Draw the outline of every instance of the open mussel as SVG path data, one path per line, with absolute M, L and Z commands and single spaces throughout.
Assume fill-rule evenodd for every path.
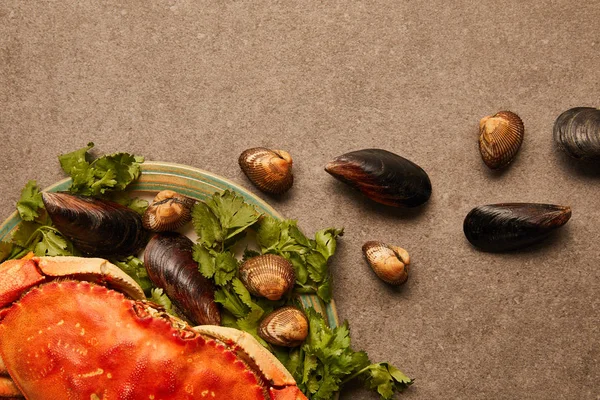
M 265 297 L 270 300 L 279 300 L 286 293 L 292 289 L 295 282 L 295 271 L 292 264 L 284 257 L 272 254 L 265 254 L 254 257 L 248 259 L 240 265 L 239 270 L 240 279 L 249 292 L 260 297 Z
M 149 277 L 156 286 L 164 289 L 166 294 L 189 321 L 197 325 L 220 325 L 220 312 L 214 300 L 214 286 L 210 280 L 206 278 L 199 272 L 198 263 L 194 260 L 192 255 L 193 243 L 189 238 L 181 234 L 173 232 L 163 232 L 153 236 L 144 251 L 144 263 Z
M 463 228 L 465 235 L 470 243 L 484 251 L 493 252 L 498 252 L 518 249 L 539 242 L 555 230 L 565 224 L 571 217 L 571 207 L 548 204 L 526 203 L 505 203 L 479 206 L 469 212 L 464 221 Z
M 157 194 L 151 205 L 149 205 L 144 214 L 142 220 L 144 227 L 149 230 L 155 232 L 174 231 L 191 221 L 191 211 L 196 200 L 170 190 L 163 190 Z
M 559 148 L 574 158 L 593 158 L 600 157 L 600 109 L 588 107 L 575 107 L 564 112 L 556 119 L 553 130 L 554 139 Z
M 508 111 L 501 111 L 493 115 L 485 117 L 480 121 L 479 149 L 484 163 L 491 169 L 499 169 L 508 165 L 516 155 L 522 144 L 525 132 L 523 123 L 520 117 L 515 113 Z
M 242 170 L 249 180 L 261 190 L 267 193 L 274 194 L 282 194 L 291 188 L 293 184 L 292 163 L 292 158 L 288 152 L 281 150 L 273 150 L 262 147 L 258 147 L 245 150 L 240 156 L 238 161 Z
M 308 319 L 300 309 L 293 306 L 286 306 L 275 310 L 266 316 L 261 322 L 258 329 L 258 335 L 267 342 L 275 345 L 289 347 L 295 347 L 301 345 L 308 335 L 309 326 Z
M 379 278 L 385 282 L 395 286 L 400 285 L 406 282 L 408 278 L 410 259 L 408 252 L 404 249 L 396 246 L 390 245 L 377 241 L 368 241 L 363 245 L 362 250 L 365 257 L 368 263 Z
M 426 172 L 416 164 L 398 155 L 382 149 L 365 149 L 347 153 L 337 157 L 326 165 L 325 170 L 339 180 L 358 190 L 372 200 L 382 204 L 397 207 L 416 207 L 426 202 L 430 197 L 432 189 L 430 180 Z
M 145 243 L 147 234 L 143 227 L 140 215 L 134 211 L 115 202 L 61 192 L 57 193 L 43 192 L 42 197 L 45 208 L 55 227 L 66 237 L 72 241 L 75 247 L 87 255 L 101 257 L 116 257 L 132 255 L 139 251 Z

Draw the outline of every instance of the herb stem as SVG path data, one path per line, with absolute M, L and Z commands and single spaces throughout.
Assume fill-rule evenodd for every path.
M 345 379 L 341 382 L 341 385 L 343 385 L 348 382 L 352 380 L 363 373 L 367 371 L 371 366 L 370 364 L 369 366 L 367 366 L 355 373 Z

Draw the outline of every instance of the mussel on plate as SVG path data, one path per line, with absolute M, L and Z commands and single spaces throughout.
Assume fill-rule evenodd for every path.
M 484 205 L 476 207 L 469 212 L 464 221 L 463 227 L 464 233 L 469 242 L 479 249 L 490 252 L 500 252 L 522 248 L 542 240 L 558 228 L 567 223 L 571 216 L 571 207 L 548 204 L 528 203 L 504 203 L 500 204 Z
M 394 153 L 380 149 L 364 149 L 343 154 L 335 158 L 326 165 L 325 170 L 337 179 L 360 191 L 370 199 L 382 204 L 397 207 L 414 207 L 424 204 L 430 198 L 432 189 L 430 180 L 426 172 L 416 164 Z
M 520 148 L 523 141 L 525 131 L 523 123 L 520 117 L 515 113 L 508 111 L 501 111 L 493 115 L 485 117 L 480 121 L 479 149 L 484 163 L 491 169 L 499 169 L 508 165 L 513 159 Z
M 192 255 L 193 243 L 187 236 L 174 232 L 155 233 L 144 250 L 144 263 L 149 277 L 156 286 L 162 288 L 171 300 L 190 322 L 196 325 L 220 325 L 220 312 L 214 300 L 214 286 L 210 280 L 206 278 L 199 272 L 198 263 L 194 260 Z
M 563 112 L 556 120 L 553 129 L 553 133 L 554 139 L 558 147 L 572 157 L 577 158 L 593 158 L 600 157 L 600 109 L 589 107 L 576 107 Z
M 57 193 L 43 192 L 42 197 L 45 208 L 55 227 L 66 237 L 72 241 L 75 247 L 87 255 L 101 257 L 114 257 L 127 256 L 137 253 L 143 246 L 147 238 L 147 233 L 143 227 L 140 215 L 134 211 L 115 202 L 61 192 Z
M 278 195 L 287 191 L 293 186 L 292 160 L 291 156 L 288 152 L 281 150 L 273 150 L 262 147 L 256 147 L 244 151 L 239 157 L 238 162 L 242 170 L 249 180 L 261 190 L 267 193 Z
M 303 311 L 296 307 L 292 306 L 286 306 L 277 309 L 266 316 L 261 322 L 258 329 L 258 335 L 267 342 L 278 346 L 293 347 L 300 346 L 308 335 L 309 325 L 308 320 Z

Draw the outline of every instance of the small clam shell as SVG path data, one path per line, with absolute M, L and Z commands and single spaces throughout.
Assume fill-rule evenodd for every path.
M 575 107 L 564 112 L 556 119 L 553 130 L 554 139 L 560 149 L 564 151 L 572 157 L 577 158 L 591 158 L 600 157 L 600 109 L 588 107 Z
M 402 248 L 377 241 L 369 241 L 364 244 L 362 248 L 365 257 L 368 263 L 379 278 L 385 282 L 394 285 L 400 285 L 406 282 L 408 277 L 410 258 L 408 252 Z
M 382 204 L 397 207 L 416 207 L 428 201 L 431 195 L 432 188 L 430 180 L 426 172 L 420 167 L 411 161 L 391 152 L 380 149 L 364 149 L 347 153 L 335 158 L 325 166 L 325 170 L 337 179 L 359 191 L 372 200 Z
M 558 228 L 567 223 L 571 216 L 571 207 L 548 204 L 526 203 L 504 203 L 500 204 L 484 205 L 476 207 L 469 212 L 465 218 L 463 226 L 464 234 L 471 244 L 485 251 L 492 252 L 500 252 L 522 248 L 542 240 Z
M 277 255 L 269 254 L 265 254 L 259 256 L 253 257 L 245 261 L 239 268 L 240 279 L 251 293 L 257 296 L 264 297 L 270 300 L 278 300 L 287 292 L 292 288 L 295 282 L 295 272 L 292 264 L 285 258 Z
M 267 193 L 274 194 L 282 194 L 291 188 L 293 184 L 292 161 L 290 154 L 282 150 L 272 150 L 260 147 L 245 150 L 240 156 L 238 161 L 242 170 L 249 180 L 261 190 Z
M 512 160 L 520 148 L 524 137 L 524 126 L 520 117 L 515 113 L 508 111 L 501 111 L 492 116 L 488 116 L 481 119 L 480 124 L 479 149 L 484 162 L 490 169 L 498 169 L 507 166 Z
M 191 210 L 195 202 L 195 200 L 170 190 L 165 190 L 158 193 L 154 199 L 152 204 L 147 208 L 143 216 L 142 221 L 145 228 L 151 231 L 156 232 L 173 231 L 178 229 L 191 220 Z
M 269 343 L 276 345 L 288 347 L 295 347 L 301 345 L 308 335 L 309 326 L 307 318 L 301 310 L 292 306 L 287 306 L 278 309 L 266 316 L 262 321 L 258 329 L 258 335 L 263 339 Z

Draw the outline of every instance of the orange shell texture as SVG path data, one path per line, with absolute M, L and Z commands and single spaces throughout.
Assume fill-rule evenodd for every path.
M 56 281 L 34 288 L 13 305 L 0 325 L 0 353 L 13 379 L 27 398 L 39 400 L 74 399 L 119 399 L 123 400 L 144 399 L 265 399 L 269 396 L 256 377 L 233 352 L 215 340 L 205 338 L 188 329 L 181 330 L 174 328 L 163 318 L 151 316 L 137 310 L 144 309 L 143 303 L 125 299 L 122 294 L 94 284 L 67 280 L 60 282 Z
M 484 117 L 480 122 L 479 149 L 484 162 L 490 169 L 499 169 L 508 165 L 513 159 L 520 148 L 524 137 L 524 126 L 520 117 L 515 113 L 508 111 L 501 111 L 492 116 Z

